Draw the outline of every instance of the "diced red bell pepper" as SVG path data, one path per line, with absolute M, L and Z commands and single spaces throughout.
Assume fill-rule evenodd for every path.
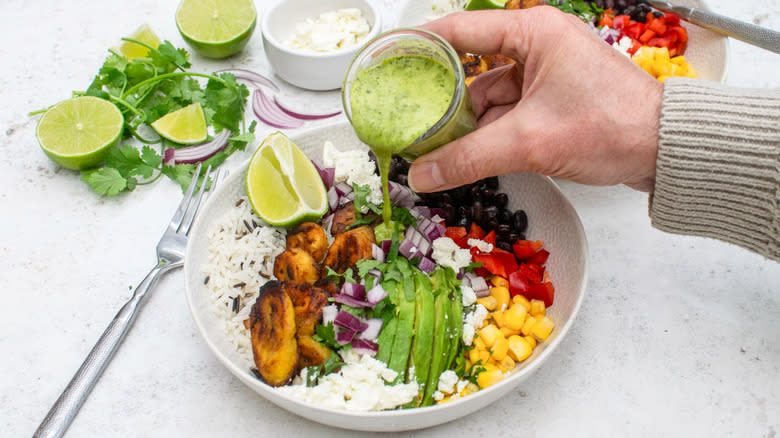
M 622 34 L 634 40 L 638 40 L 640 36 L 645 30 L 645 24 L 638 22 L 632 22 L 631 24 L 623 29 Z
M 613 22 L 613 28 L 621 30 L 625 27 L 629 25 L 631 20 L 629 15 L 619 15 L 614 17 Z
M 687 43 L 688 41 L 688 36 L 687 31 L 684 27 L 677 25 L 671 25 L 673 26 L 668 26 L 668 28 L 667 32 L 672 32 L 678 36 L 677 40 L 682 43 Z
M 667 29 L 666 22 L 664 18 L 658 18 L 650 22 L 646 23 L 647 29 L 651 30 L 658 35 L 662 35 L 666 33 Z
M 525 260 L 537 253 L 536 250 L 529 246 L 518 244 L 513 244 L 513 251 L 518 260 Z
M 646 43 L 651 39 L 656 36 L 656 34 L 653 30 L 649 29 L 647 29 L 639 36 L 638 40 L 643 43 Z
M 680 22 L 680 18 L 676 14 L 670 13 L 665 13 L 664 18 L 667 25 L 678 25 Z
M 472 261 L 483 264 L 483 269 L 487 270 L 491 274 L 500 276 L 507 279 L 507 274 L 504 265 L 499 257 L 494 256 L 493 254 L 483 253 L 478 250 L 476 251 L 472 251 Z
M 494 248 L 490 254 L 499 259 L 504 266 L 504 270 L 506 274 L 502 277 L 507 278 L 507 275 L 513 272 L 519 268 L 517 261 L 514 254 L 510 252 L 503 250 L 499 248 Z
M 513 297 L 517 295 L 521 295 L 525 296 L 527 294 L 529 287 L 529 283 L 527 278 L 523 272 L 519 270 L 509 273 L 509 277 L 508 279 L 510 295 Z
M 465 227 L 446 227 L 444 235 L 446 237 L 448 237 L 455 241 L 460 239 L 467 235 L 467 231 Z
M 526 263 L 521 263 L 518 270 L 525 274 L 530 283 L 541 283 L 543 278 L 544 271 L 544 267 L 539 265 Z
M 475 239 L 481 239 L 484 237 L 485 233 L 483 229 L 478 225 L 475 223 L 473 221 L 466 237 L 470 239 L 472 238 Z
M 550 282 L 543 282 L 545 283 L 533 284 L 529 284 L 527 292 L 523 295 L 529 300 L 536 299 L 544 301 L 545 307 L 549 307 L 553 305 L 554 297 L 554 285 Z
M 665 47 L 670 49 L 674 47 L 671 41 L 671 37 L 655 37 L 647 41 L 645 45 L 652 47 Z
M 598 27 L 606 26 L 611 28 L 613 25 L 614 13 L 611 8 L 607 8 L 602 14 L 598 24 Z
M 525 261 L 530 264 L 543 265 L 547 260 L 550 254 L 547 250 L 541 249 L 535 254 Z
M 495 230 L 491 230 L 491 231 L 484 236 L 483 236 L 482 240 L 494 246 L 495 248 L 496 242 L 496 235 Z
M 642 45 L 639 41 L 635 40 L 632 40 L 632 47 L 628 49 L 628 53 L 633 56 L 642 46 Z

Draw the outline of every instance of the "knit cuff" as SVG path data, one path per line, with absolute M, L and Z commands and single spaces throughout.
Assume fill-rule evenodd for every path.
M 780 90 L 737 89 L 706 81 L 670 77 L 665 83 L 661 113 L 655 190 L 650 199 L 650 216 L 653 226 L 666 232 L 715 238 L 741 246 L 769 258 L 780 260 Z

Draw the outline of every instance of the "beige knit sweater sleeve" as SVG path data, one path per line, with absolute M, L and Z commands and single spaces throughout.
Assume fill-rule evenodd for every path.
M 653 226 L 666 232 L 715 238 L 741 246 L 771 259 L 780 260 L 780 90 L 738 89 L 715 83 L 691 79 L 671 78 L 665 82 L 661 114 L 655 190 L 650 199 L 650 216 Z

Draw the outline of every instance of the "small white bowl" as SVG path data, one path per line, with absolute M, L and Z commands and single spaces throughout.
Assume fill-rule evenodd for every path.
M 261 26 L 265 53 L 276 74 L 287 82 L 299 87 L 311 90 L 333 90 L 341 87 L 345 73 L 352 59 L 363 44 L 381 32 L 381 14 L 371 0 L 282 0 L 264 12 Z M 317 19 L 321 13 L 338 10 L 343 8 L 359 8 L 370 26 L 370 32 L 363 39 L 353 46 L 329 52 L 309 52 L 290 48 L 285 43 L 295 36 L 297 25 L 308 18 Z

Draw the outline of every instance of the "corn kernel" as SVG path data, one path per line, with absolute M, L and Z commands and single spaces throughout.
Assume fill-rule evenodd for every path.
M 532 352 L 532 348 L 524 338 L 520 336 L 513 336 L 509 338 L 508 358 L 509 357 L 517 362 L 521 362 L 526 359 L 530 356 Z
M 479 337 L 478 337 L 474 339 L 473 343 L 474 349 L 479 350 L 487 350 L 488 347 L 485 344 L 483 340 Z
M 489 362 L 490 358 L 490 353 L 486 350 L 480 350 L 479 355 L 479 360 L 482 364 L 486 364 Z
M 512 371 L 515 367 L 515 361 L 508 355 L 502 359 L 502 360 L 500 364 L 500 368 L 503 368 L 507 371 L 503 371 L 505 372 Z
M 493 286 L 502 287 L 508 288 L 509 284 L 507 280 L 500 276 L 496 275 L 490 278 L 490 281 Z
M 486 388 L 490 386 L 503 380 L 503 373 L 497 368 L 492 369 L 484 371 L 478 374 L 477 379 L 477 383 L 480 388 Z
M 527 335 L 531 334 L 531 330 L 534 325 L 537 321 L 537 319 L 532 316 L 529 315 L 526 319 L 521 330 L 521 331 L 523 335 Z
M 501 337 L 497 338 L 491 350 L 491 357 L 498 362 L 502 361 L 506 357 L 508 348 L 508 339 Z
M 528 311 L 530 311 L 530 306 L 531 308 L 530 302 L 522 295 L 515 295 L 512 299 L 513 303 L 516 304 L 522 305 Z
M 521 330 L 527 316 L 527 310 L 523 305 L 515 303 L 508 308 L 503 314 L 503 318 L 505 323 L 505 327 L 506 327 L 512 330 Z
M 678 65 L 682 65 L 681 66 L 686 64 L 686 60 L 684 56 L 680 55 L 681 56 L 676 56 L 670 59 L 671 62 Z
M 533 336 L 542 341 L 546 340 L 551 333 L 554 328 L 554 323 L 550 318 L 545 316 L 541 319 L 535 323 L 531 329 Z
M 530 302 L 531 306 L 530 313 L 534 318 L 540 319 L 545 316 L 546 312 L 544 301 L 536 299 L 532 299 Z
M 492 295 L 488 295 L 488 296 L 480 298 L 478 298 L 476 302 L 479 304 L 483 305 L 488 311 L 492 311 L 496 309 L 498 304 L 496 299 Z
M 523 337 L 528 343 L 531 347 L 533 349 L 537 346 L 537 342 L 536 338 L 531 335 L 528 335 Z
M 484 328 L 479 331 L 479 337 L 487 348 L 488 349 L 492 348 L 497 339 L 503 338 L 497 326 L 490 324 Z
M 505 325 L 504 311 L 494 311 L 491 315 L 496 324 L 499 328 L 503 328 L 506 324 Z
M 495 298 L 497 303 L 495 308 L 498 310 L 503 310 L 507 308 L 510 302 L 510 294 L 508 288 L 500 286 L 497 286 L 490 289 L 490 295 Z
M 500 330 L 503 336 L 508 339 L 510 336 L 515 335 L 520 335 L 522 331 L 518 330 L 513 330 L 507 327 L 502 327 Z

